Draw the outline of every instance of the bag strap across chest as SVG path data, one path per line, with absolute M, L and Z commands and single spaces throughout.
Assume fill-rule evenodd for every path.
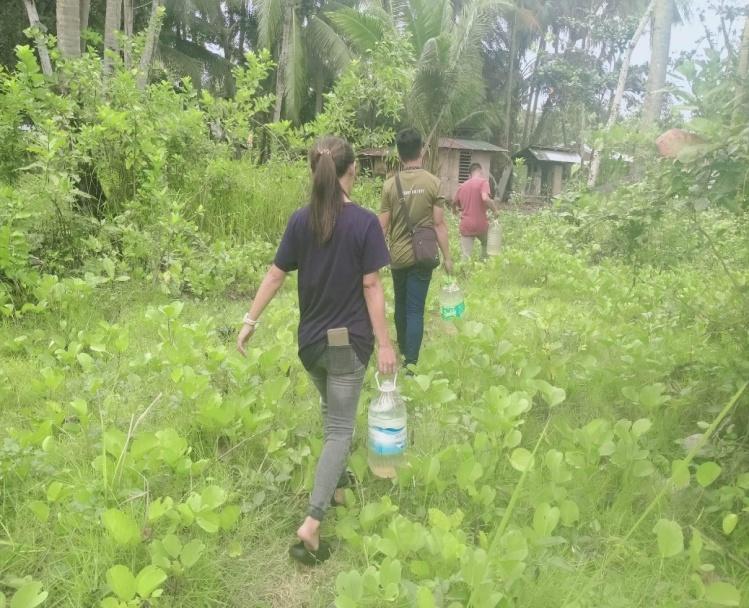
M 414 231 L 414 225 L 411 219 L 410 214 L 410 208 L 406 204 L 405 197 L 399 173 L 397 173 L 395 177 L 395 182 L 399 199 L 399 205 L 402 212 L 404 214 L 409 233 L 409 234 L 413 235 Z

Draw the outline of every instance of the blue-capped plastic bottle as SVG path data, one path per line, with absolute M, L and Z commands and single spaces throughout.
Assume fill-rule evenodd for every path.
M 457 284 L 453 283 L 443 286 L 440 295 L 440 311 L 442 320 L 452 320 L 461 318 L 465 311 L 465 305 L 462 291 Z
M 379 393 L 370 405 L 368 413 L 368 460 L 370 468 L 375 476 L 383 478 L 395 478 L 398 467 L 402 465 L 405 459 L 405 453 L 407 441 L 407 415 L 405 403 L 397 390 L 396 383 L 397 376 L 391 380 L 386 380 L 380 383 L 378 373 L 375 377 L 378 387 Z

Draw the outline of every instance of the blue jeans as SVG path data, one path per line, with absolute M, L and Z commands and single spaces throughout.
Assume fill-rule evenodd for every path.
M 406 365 L 417 363 L 423 336 L 425 303 L 433 271 L 412 267 L 392 270 L 394 289 L 395 311 L 395 321 L 398 345 L 401 353 L 404 357 Z

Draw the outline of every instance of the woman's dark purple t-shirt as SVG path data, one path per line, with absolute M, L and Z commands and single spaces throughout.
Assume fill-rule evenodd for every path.
M 352 203 L 346 203 L 338 216 L 332 238 L 324 245 L 318 244 L 311 227 L 309 206 L 302 208 L 291 216 L 273 263 L 284 272 L 299 271 L 298 288 L 300 319 L 298 331 L 299 355 L 305 367 L 309 368 L 324 350 L 328 329 L 343 327 L 348 328 L 351 343 L 362 363 L 367 364 L 374 348 L 374 337 L 364 295 L 363 276 L 389 265 L 389 255 L 382 230 L 375 214 Z

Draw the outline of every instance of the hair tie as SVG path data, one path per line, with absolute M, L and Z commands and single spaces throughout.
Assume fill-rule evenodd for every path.
M 330 149 L 326 148 L 321 148 L 323 149 L 319 149 L 318 152 L 321 155 L 326 155 L 330 156 L 331 154 L 331 153 Z

